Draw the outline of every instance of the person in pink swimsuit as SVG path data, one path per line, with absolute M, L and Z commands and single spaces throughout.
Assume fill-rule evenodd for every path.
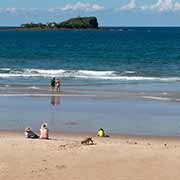
M 60 80 L 58 78 L 56 81 L 56 92 L 60 92 Z

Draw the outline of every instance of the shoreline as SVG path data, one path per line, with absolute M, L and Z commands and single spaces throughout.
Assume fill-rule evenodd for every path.
M 148 29 L 146 30 L 152 29 L 165 28 L 163 29 L 169 28 L 171 29 L 178 28 L 179 30 L 180 26 L 101 26 L 97 28 L 24 28 L 17 26 L 12 26 L 8 27 L 2 26 L 0 27 L 0 31 L 24 31 L 22 30 L 27 31 L 69 31 L 84 30 L 101 31 L 112 30 L 112 29 L 125 32 L 128 31 L 130 31 L 135 28 L 136 29 Z
M 115 133 L 111 133 L 110 132 L 109 137 L 105 137 L 101 139 L 114 139 L 119 140 L 117 139 L 126 140 L 130 139 L 143 140 L 150 140 L 157 141 L 161 140 L 170 141 L 179 141 L 180 143 L 180 136 L 176 136 L 156 135 L 139 135 Z M 99 138 L 96 136 L 96 132 L 69 132 L 55 131 L 51 132 L 50 130 L 50 140 L 53 140 L 55 136 L 56 137 L 69 137 L 82 138 L 82 139 L 86 137 Z M 2 135 L 3 136 L 13 136 L 22 138 L 26 139 L 24 135 L 24 131 L 18 130 L 0 130 L 0 139 Z M 39 133 L 40 132 L 36 133 L 39 134 Z
M 100 31 L 108 30 L 112 29 L 109 27 L 103 28 L 99 27 L 101 28 L 29 28 L 13 27 L 0 27 L 0 31 L 74 31 L 81 30 L 85 31 L 85 30 Z

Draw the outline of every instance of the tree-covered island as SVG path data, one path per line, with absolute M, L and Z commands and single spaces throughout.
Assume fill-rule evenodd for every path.
M 60 22 L 62 23 L 51 22 L 46 24 L 40 23 L 30 23 L 22 24 L 20 27 L 20 28 L 25 29 L 97 29 L 98 27 L 98 22 L 96 17 L 78 17 L 76 18 L 72 18 L 66 21 Z

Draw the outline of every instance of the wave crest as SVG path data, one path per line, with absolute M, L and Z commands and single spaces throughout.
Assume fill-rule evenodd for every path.
M 0 68 L 0 78 L 7 78 L 26 77 L 28 78 L 33 77 L 39 77 L 50 78 L 54 77 L 63 78 L 70 78 L 89 79 L 110 80 L 129 81 L 180 81 L 180 77 L 151 77 L 137 76 L 133 76 L 137 73 L 133 71 L 125 71 L 121 73 L 119 73 L 115 71 L 103 71 L 83 70 L 74 70 L 54 69 L 18 69 L 4 68 Z

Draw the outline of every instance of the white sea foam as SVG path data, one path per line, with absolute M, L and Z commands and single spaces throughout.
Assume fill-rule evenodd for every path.
M 2 78 L 19 77 L 62 77 L 60 78 L 67 77 L 77 78 L 81 76 L 85 78 L 97 78 L 98 80 L 98 77 L 109 76 L 109 77 L 114 76 L 112 75 L 116 73 L 113 71 L 100 71 L 82 70 L 74 70 L 52 69 L 48 70 L 42 69 L 28 69 L 16 70 L 12 70 L 7 68 L 6 70 L 11 71 L 7 73 L 0 73 L 0 77 Z M 5 70 L 1 68 L 0 70 Z
M 172 100 L 170 98 L 162 97 L 148 96 L 142 96 L 143 98 L 148 99 L 157 100 L 168 101 Z
M 12 69 L 8 68 L 0 68 L 0 70 L 6 71 L 10 71 Z
M 75 77 L 82 78 L 88 78 L 95 79 L 110 80 L 115 80 L 130 81 L 165 81 L 163 82 L 168 81 L 166 82 L 173 81 L 180 81 L 180 77 L 169 77 L 165 78 L 155 77 L 150 77 L 134 76 L 104 76 L 88 77 L 83 75 L 79 75 Z
M 24 73 L 31 74 L 37 74 L 48 75 L 52 76 L 50 75 L 59 75 L 65 73 L 66 71 L 61 69 L 57 70 L 49 69 L 51 70 L 37 69 L 24 69 Z
M 84 70 L 80 70 L 76 72 L 80 73 L 79 74 L 91 76 L 106 76 L 110 75 L 110 76 L 115 74 L 115 71 L 96 71 Z
M 166 97 L 162 97 L 152 96 L 142 96 L 143 98 L 148 99 L 156 100 L 163 101 L 174 101 L 179 102 L 180 100 L 180 99 L 174 99 Z
M 129 81 L 158 81 L 171 82 L 180 81 L 180 77 L 148 77 L 138 76 L 134 76 L 132 75 L 137 72 L 132 71 L 124 71 L 123 73 L 119 73 L 114 71 L 103 71 L 83 70 L 74 70 L 54 69 L 47 69 L 49 70 L 43 69 L 20 69 L 0 68 L 0 71 L 8 71 L 6 72 L 1 72 L 0 74 L 0 78 L 10 78 L 23 77 L 27 78 L 34 77 L 40 77 L 49 78 L 53 77 L 66 78 L 72 78 L 89 79 L 110 80 Z
M 32 86 L 27 89 L 36 89 L 34 90 L 39 89 L 41 89 L 35 86 Z
M 134 74 L 136 72 L 134 71 L 125 71 L 122 73 L 129 74 Z

